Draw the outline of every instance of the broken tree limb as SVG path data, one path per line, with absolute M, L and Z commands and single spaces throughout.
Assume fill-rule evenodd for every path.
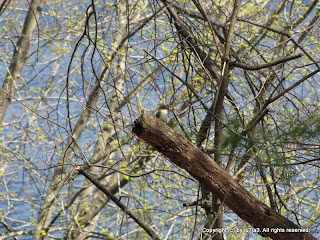
M 173 163 L 179 167 L 184 169 L 208 189 L 242 219 L 246 221 L 254 227 L 259 228 L 260 232 L 257 232 L 262 236 L 278 240 L 312 240 L 316 239 L 308 233 L 308 229 L 304 229 L 295 224 L 272 209 L 262 202 L 257 199 L 252 195 L 221 168 L 207 155 L 203 153 L 200 149 L 180 135 L 168 126 L 160 121 L 154 116 L 143 111 L 140 116 L 135 121 L 133 131 L 138 137 L 154 147 L 154 148 L 165 156 Z M 277 233 L 274 232 L 278 229 Z

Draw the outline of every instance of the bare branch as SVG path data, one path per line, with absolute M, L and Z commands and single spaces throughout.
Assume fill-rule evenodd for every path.
M 283 63 L 299 58 L 303 56 L 303 54 L 301 53 L 298 54 L 282 58 L 270 63 L 263 64 L 255 66 L 250 65 L 243 63 L 230 61 L 230 64 L 233 66 L 241 68 L 247 70 L 258 70 L 271 67 L 279 64 Z
M 114 202 L 122 211 L 133 219 L 139 226 L 145 230 L 148 235 L 154 239 L 160 240 L 160 238 L 156 232 L 151 228 L 127 207 L 114 195 L 107 189 L 97 181 L 96 182 L 95 177 L 92 176 L 82 168 L 79 166 L 75 165 L 75 169 L 86 178 L 91 182 L 98 188 Z

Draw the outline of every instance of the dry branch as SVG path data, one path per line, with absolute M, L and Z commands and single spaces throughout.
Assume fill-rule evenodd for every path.
M 301 228 L 281 215 L 253 196 L 227 173 L 216 164 L 210 157 L 203 153 L 200 149 L 177 133 L 168 126 L 160 121 L 154 116 L 150 115 L 146 112 L 142 112 L 139 118 L 135 120 L 133 131 L 139 138 L 150 144 L 177 166 L 186 170 L 196 179 L 215 195 L 241 218 L 249 223 L 254 227 L 260 229 L 259 235 L 266 237 L 271 237 L 272 239 L 283 240 L 289 239 L 294 240 L 299 240 L 303 239 L 307 240 L 316 239 L 308 233 L 300 232 L 288 232 L 291 229 L 297 231 L 302 231 L 307 230 Z M 282 229 L 287 232 L 273 233 L 271 229 Z M 261 232 L 265 228 L 269 228 L 269 231 Z

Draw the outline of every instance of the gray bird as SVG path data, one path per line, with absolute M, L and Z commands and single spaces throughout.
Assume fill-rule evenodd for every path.
M 168 118 L 169 109 L 168 105 L 162 104 L 161 104 L 158 109 L 157 114 L 156 112 L 156 117 L 163 122 L 166 123 Z

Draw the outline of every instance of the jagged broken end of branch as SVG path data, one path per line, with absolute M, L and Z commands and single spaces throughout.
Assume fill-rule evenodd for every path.
M 142 120 L 144 115 L 144 111 L 142 109 L 140 116 L 135 120 L 134 121 L 134 125 L 132 129 L 132 132 L 136 134 L 139 137 L 144 131 L 143 122 Z

